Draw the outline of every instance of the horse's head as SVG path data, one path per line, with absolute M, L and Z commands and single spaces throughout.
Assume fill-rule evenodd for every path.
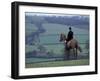
M 66 35 L 62 33 L 60 35 L 60 42 L 67 40 L 66 39 Z

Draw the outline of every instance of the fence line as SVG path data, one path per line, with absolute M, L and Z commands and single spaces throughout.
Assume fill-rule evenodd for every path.
M 53 43 L 40 43 L 43 45 L 54 45 L 61 44 L 65 44 L 62 42 L 56 42 L 58 43 L 55 42 Z M 55 36 L 60 36 L 60 34 L 40 34 L 40 37 L 45 36 L 52 36 L 50 37 Z M 74 34 L 76 36 L 80 36 L 78 35 L 84 36 L 82 35 L 86 36 L 89 34 Z M 87 42 L 79 42 L 79 44 L 90 44 Z
M 41 45 L 54 45 L 61 44 L 65 44 L 63 43 L 44 43 Z M 89 44 L 87 43 L 78 43 L 81 44 Z
M 40 34 L 40 36 L 56 36 L 56 35 L 60 36 L 60 34 Z M 73 34 L 77 36 L 78 35 L 86 35 L 86 36 L 90 34 Z

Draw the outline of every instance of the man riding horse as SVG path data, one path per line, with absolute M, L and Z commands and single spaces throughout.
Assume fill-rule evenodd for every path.
M 73 39 L 73 32 L 71 28 L 72 27 L 69 27 L 69 31 L 67 37 L 67 39 L 65 41 L 66 45 L 66 49 L 70 49 L 67 47 L 67 43 L 71 40 Z
M 82 52 L 81 47 L 80 48 L 78 41 L 72 36 L 74 35 L 72 30 L 70 26 L 69 29 L 69 31 L 67 36 L 67 38 L 65 34 L 61 33 L 60 36 L 60 42 L 64 42 L 65 46 L 65 54 L 64 59 L 66 59 L 66 56 L 68 60 L 70 55 L 70 50 L 73 50 L 73 55 L 74 53 L 75 58 L 77 58 L 77 51 L 78 49 L 81 53 Z

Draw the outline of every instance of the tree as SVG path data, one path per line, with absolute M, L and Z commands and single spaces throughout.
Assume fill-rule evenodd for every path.
M 38 48 L 40 52 L 46 52 L 46 49 L 43 45 L 39 45 Z

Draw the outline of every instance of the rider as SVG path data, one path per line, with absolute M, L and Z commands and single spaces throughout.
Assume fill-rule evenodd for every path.
M 73 39 L 73 32 L 71 27 L 69 27 L 69 30 L 66 41 L 68 42 L 69 41 L 72 39 Z

